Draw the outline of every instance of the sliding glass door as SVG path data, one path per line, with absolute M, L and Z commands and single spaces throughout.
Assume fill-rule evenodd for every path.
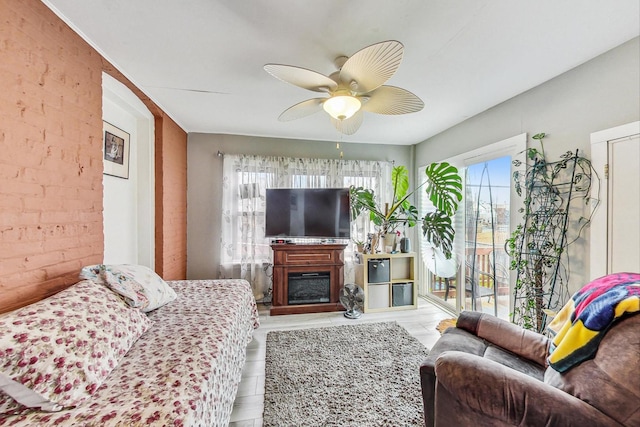
M 468 165 L 465 169 L 464 230 L 464 265 L 465 297 L 464 308 L 472 310 L 486 312 L 508 319 L 509 311 L 509 260 L 504 248 L 506 240 L 510 235 L 509 221 L 510 217 L 510 155 Z
M 491 313 L 507 320 L 511 311 L 511 289 L 512 279 L 509 268 L 509 258 L 505 250 L 505 244 L 517 219 L 517 208 L 520 202 L 512 189 L 513 159 L 522 157 L 526 142 L 526 135 L 521 135 L 445 161 L 457 166 L 464 181 L 464 198 L 454 219 L 456 234 L 454 256 L 449 261 L 423 241 L 421 246 L 422 258 L 422 293 L 453 311 L 471 310 Z M 421 200 L 422 215 L 429 210 L 429 202 Z

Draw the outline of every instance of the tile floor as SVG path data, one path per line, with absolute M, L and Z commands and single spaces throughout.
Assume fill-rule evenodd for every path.
M 442 320 L 453 316 L 425 300 L 419 299 L 418 309 L 379 313 L 366 313 L 360 319 L 354 320 L 345 318 L 342 312 L 274 316 L 270 316 L 267 307 L 260 306 L 261 327 L 254 332 L 253 340 L 247 347 L 247 359 L 231 417 L 230 427 L 262 427 L 262 421 L 265 375 L 266 339 L 267 331 L 332 326 L 346 324 L 379 322 L 395 320 L 427 347 L 431 348 L 440 335 L 435 327 Z

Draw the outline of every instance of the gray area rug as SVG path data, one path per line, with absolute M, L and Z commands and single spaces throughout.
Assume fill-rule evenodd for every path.
M 395 322 L 361 324 L 332 327 L 268 332 L 266 344 L 266 374 L 263 425 L 267 427 L 284 426 L 394 426 L 423 426 L 423 415 L 419 373 L 419 367 L 428 354 L 428 349 Z

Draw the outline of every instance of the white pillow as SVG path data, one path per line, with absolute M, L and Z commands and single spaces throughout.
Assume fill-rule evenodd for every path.
M 169 285 L 153 271 L 147 267 L 139 265 L 108 265 L 100 264 L 82 268 L 80 275 L 80 279 L 87 279 L 106 286 L 123 297 L 128 304 L 145 312 L 154 310 L 176 299 L 177 295 Z

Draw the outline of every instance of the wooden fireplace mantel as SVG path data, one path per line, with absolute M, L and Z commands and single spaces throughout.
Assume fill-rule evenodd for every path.
M 325 312 L 344 310 L 339 301 L 339 292 L 344 282 L 344 250 L 347 244 L 272 244 L 274 264 L 273 269 L 273 294 L 272 305 L 270 315 L 310 313 Z M 330 297 L 328 303 L 299 304 L 293 305 L 288 305 L 288 279 L 289 273 L 308 273 L 311 272 L 330 272 Z

